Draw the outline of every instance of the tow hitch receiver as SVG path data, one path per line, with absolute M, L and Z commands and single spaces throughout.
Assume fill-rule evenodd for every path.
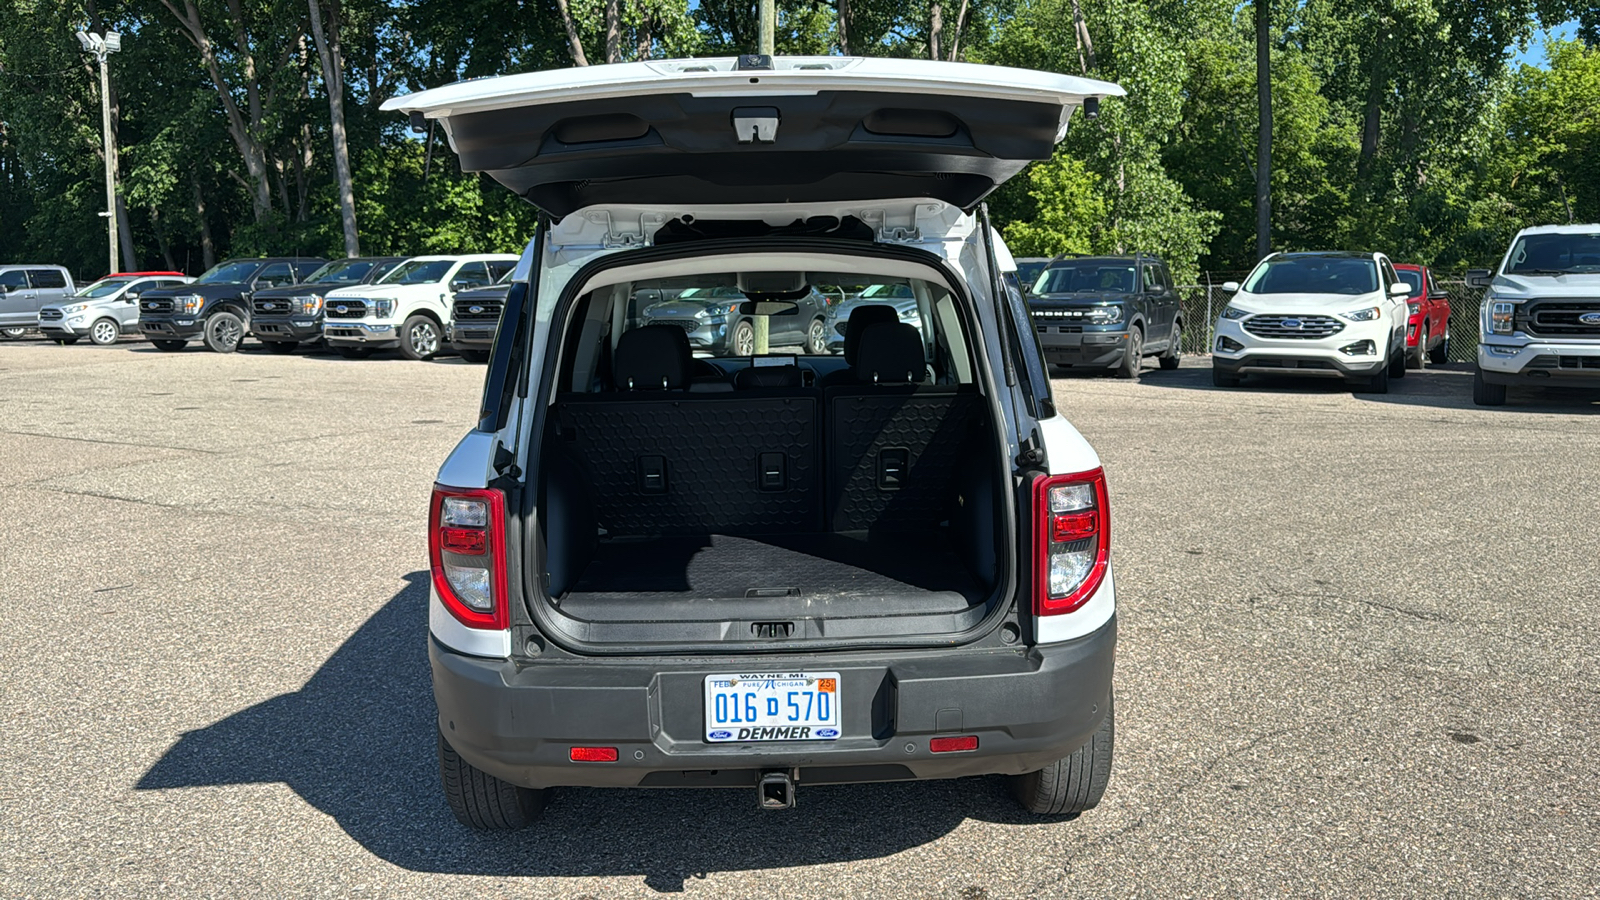
M 763 770 L 758 783 L 758 807 L 763 810 L 780 810 L 793 808 L 795 804 L 795 781 L 790 770 Z

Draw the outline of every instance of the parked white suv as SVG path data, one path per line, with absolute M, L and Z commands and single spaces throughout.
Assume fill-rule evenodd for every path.
M 448 339 L 454 295 L 460 291 L 490 286 L 515 265 L 518 256 L 507 254 L 416 256 L 397 266 L 377 283 L 328 291 L 324 299 L 323 336 L 327 343 L 349 358 L 367 357 L 377 350 L 398 347 L 407 358 L 425 361 L 438 353 Z
M 1222 289 L 1235 294 L 1216 320 L 1212 357 L 1214 384 L 1219 387 L 1236 387 L 1245 374 L 1308 376 L 1346 379 L 1357 392 L 1387 393 L 1390 379 L 1404 377 L 1409 288 L 1382 253 L 1308 252 L 1272 254 L 1261 261 L 1242 284 L 1226 282 Z
M 1516 235 L 1497 272 L 1476 269 L 1468 273 L 1469 284 L 1488 288 L 1480 314 L 1480 330 L 1473 398 L 1478 405 L 1504 405 L 1509 385 L 1581 387 L 1600 390 L 1600 224 L 1543 226 L 1524 229 Z
M 513 277 L 491 351 L 480 420 L 440 468 L 431 505 L 430 645 L 443 791 L 458 819 L 477 828 L 525 826 L 554 786 L 734 787 L 753 792 L 762 809 L 792 807 L 797 785 L 1007 774 L 1022 805 L 1038 814 L 1075 814 L 1098 804 L 1111 772 L 1116 625 L 1106 478 L 1097 455 L 1056 409 L 1030 317 L 980 199 L 1033 160 L 1049 158 L 1075 110 L 1121 92 L 1115 85 L 1051 73 L 922 60 L 759 56 L 618 64 L 473 80 L 387 101 L 420 123 L 440 119 L 466 171 L 484 171 L 541 207 L 541 222 Z M 757 353 L 730 345 L 692 350 L 686 323 L 648 320 L 641 307 L 690 288 L 718 294 L 752 319 L 794 317 L 815 290 L 845 282 L 909 295 L 916 321 L 887 304 L 861 303 L 847 320 L 844 354 Z

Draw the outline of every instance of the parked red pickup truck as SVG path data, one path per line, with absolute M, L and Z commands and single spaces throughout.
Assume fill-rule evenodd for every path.
M 1406 366 L 1410 369 L 1421 369 L 1426 362 L 1443 365 L 1448 359 L 1450 306 L 1448 294 L 1438 286 L 1429 268 L 1421 265 L 1396 263 L 1394 267 L 1399 277 L 1412 289 L 1408 298 L 1409 318 L 1406 339 Z

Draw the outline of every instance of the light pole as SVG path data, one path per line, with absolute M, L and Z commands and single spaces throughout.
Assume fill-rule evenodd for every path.
M 103 125 L 107 212 L 101 214 L 108 219 L 110 274 L 119 271 L 119 246 L 116 189 L 117 153 L 112 128 L 109 95 L 109 85 L 107 59 L 108 55 L 121 49 L 121 33 L 107 31 L 104 36 L 86 31 L 78 31 L 77 37 L 85 52 L 93 53 L 99 63 Z

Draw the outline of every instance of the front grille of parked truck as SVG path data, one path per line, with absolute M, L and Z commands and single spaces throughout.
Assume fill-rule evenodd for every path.
M 1600 338 L 1600 299 L 1590 300 L 1533 301 L 1527 305 L 1523 325 L 1528 334 L 1546 337 Z
M 502 305 L 499 301 L 469 301 L 465 300 L 457 302 L 454 306 L 454 315 L 456 320 L 471 320 L 498 321 Z
M 152 313 L 167 313 L 172 311 L 174 305 L 172 299 L 162 298 L 142 300 L 140 304 L 141 312 Z
M 287 317 L 298 304 L 286 298 L 253 298 L 251 305 L 253 315 L 268 317 Z
M 367 313 L 367 306 L 366 301 L 357 299 L 340 298 L 326 301 L 326 314 L 328 318 L 337 319 L 360 319 L 365 317 Z

